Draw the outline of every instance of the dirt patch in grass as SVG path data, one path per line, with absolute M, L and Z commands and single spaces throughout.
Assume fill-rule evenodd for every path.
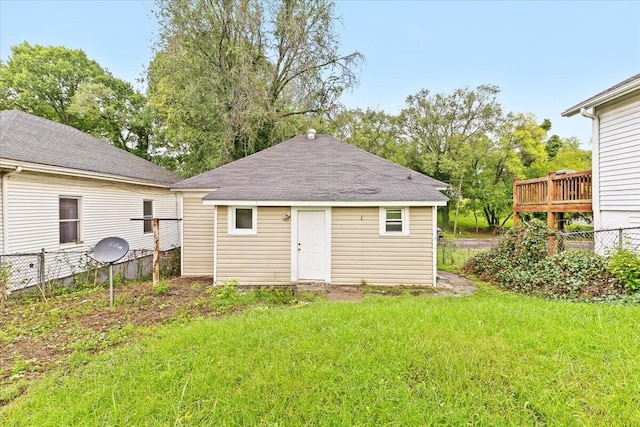
M 108 289 L 103 288 L 83 290 L 50 298 L 46 301 L 31 300 L 25 295 L 8 303 L 0 314 L 0 389 L 29 380 L 56 366 L 63 366 L 70 355 L 75 352 L 94 353 L 119 344 L 145 327 L 191 317 L 220 315 L 206 301 L 210 297 L 206 291 L 211 279 L 191 277 L 187 279 L 181 278 L 167 281 L 168 289 L 160 293 L 149 282 L 129 283 L 115 287 L 114 307 L 110 310 Z M 15 387 L 15 392 L 0 393 L 0 406 L 20 394 L 25 387 Z

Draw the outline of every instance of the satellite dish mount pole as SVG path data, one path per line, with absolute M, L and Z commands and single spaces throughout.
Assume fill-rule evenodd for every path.
M 99 241 L 94 248 L 94 259 L 103 264 L 109 264 L 109 305 L 110 309 L 113 308 L 114 297 L 113 280 L 113 265 L 127 254 L 129 247 L 128 243 L 124 239 L 117 237 L 108 237 Z
M 113 262 L 109 263 L 109 295 L 110 299 L 109 308 L 112 309 L 113 307 L 114 292 L 113 287 Z

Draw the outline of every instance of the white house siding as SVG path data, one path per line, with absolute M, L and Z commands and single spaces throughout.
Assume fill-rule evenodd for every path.
M 4 253 L 4 246 L 3 248 L 4 243 L 3 234 L 2 234 L 4 229 L 3 226 L 3 217 L 2 213 L 4 208 L 3 204 L 2 189 L 1 184 L 0 186 L 0 254 Z M 2 178 L 2 174 L 0 171 L 0 181 Z
M 433 240 L 432 207 L 410 207 L 409 236 L 379 236 L 379 208 L 332 208 L 332 284 L 345 285 L 359 284 L 363 281 L 371 285 L 433 285 Z
M 217 282 L 220 284 L 226 281 L 236 280 L 243 285 L 285 285 L 291 283 L 291 221 L 283 218 L 285 214 L 291 211 L 291 207 L 257 207 L 257 235 L 228 235 L 228 214 L 226 206 L 220 206 L 218 210 L 218 221 Z
M 153 233 L 144 233 L 142 221 L 131 221 L 131 218 L 141 218 L 143 214 L 143 200 L 153 200 L 154 215 L 158 217 L 177 218 L 180 212 L 178 195 L 171 193 L 166 189 L 114 182 L 40 174 L 25 171 L 11 177 L 8 187 L 8 207 L 8 223 L 1 226 L 9 228 L 9 248 L 3 248 L 4 253 L 37 252 L 43 248 L 47 251 L 88 251 L 102 238 L 113 236 L 121 237 L 128 241 L 131 249 L 153 249 Z M 77 197 L 81 199 L 81 244 L 59 244 L 59 200 L 61 196 Z M 180 226 L 178 221 L 162 221 L 160 225 L 160 246 L 163 251 L 180 245 Z
M 640 212 L 640 93 L 613 105 L 598 109 L 597 112 L 600 118 L 599 155 L 600 176 L 599 183 L 599 196 L 601 216 L 600 228 L 630 227 L 629 218 L 635 212 Z
M 213 276 L 214 252 L 214 214 L 215 206 L 203 205 L 201 198 L 208 193 L 197 194 L 193 193 L 183 193 L 183 235 L 182 258 L 182 274 L 192 276 Z

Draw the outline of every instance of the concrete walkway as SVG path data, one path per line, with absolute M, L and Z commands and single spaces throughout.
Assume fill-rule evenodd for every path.
M 438 289 L 437 296 L 456 296 L 458 297 L 471 295 L 475 292 L 476 286 L 469 280 L 456 274 L 438 270 L 437 275 L 437 280 L 436 289 Z
M 431 288 L 416 288 L 416 291 L 424 290 L 424 292 L 417 292 L 416 294 L 421 296 L 436 297 L 461 297 L 470 295 L 474 293 L 476 289 L 475 285 L 471 281 L 456 274 L 442 271 L 437 271 L 437 281 L 435 291 Z M 302 288 L 298 284 L 298 289 L 304 290 L 325 291 L 329 301 L 359 301 L 363 296 L 363 292 L 360 286 L 342 286 L 306 285 Z M 388 294 L 393 295 L 393 291 Z

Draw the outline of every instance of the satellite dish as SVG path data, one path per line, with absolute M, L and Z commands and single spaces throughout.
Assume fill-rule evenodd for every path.
M 108 237 L 99 241 L 94 248 L 94 256 L 96 260 L 102 263 L 113 263 L 119 260 L 125 256 L 130 248 L 127 241 L 118 237 Z
M 119 260 L 125 256 L 129 249 L 129 246 L 126 240 L 118 237 L 109 237 L 103 239 L 97 243 L 94 249 L 94 258 L 101 263 L 109 263 L 109 283 L 110 305 L 111 309 L 113 306 L 113 263 Z

